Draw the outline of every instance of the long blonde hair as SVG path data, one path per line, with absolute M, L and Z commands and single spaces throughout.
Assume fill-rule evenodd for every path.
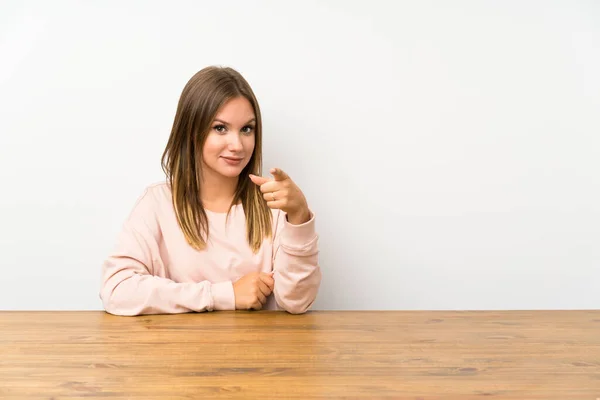
M 162 157 L 162 167 L 171 186 L 173 205 L 178 223 L 188 243 L 197 250 L 204 250 L 209 233 L 208 220 L 201 199 L 201 187 L 202 149 L 218 110 L 230 99 L 241 96 L 245 97 L 253 107 L 256 119 L 254 152 L 248 164 L 241 173 L 230 209 L 236 204 L 241 201 L 245 213 L 248 243 L 255 253 L 260 249 L 263 240 L 272 234 L 272 215 L 263 198 L 259 188 L 247 178 L 249 173 L 261 176 L 262 154 L 262 122 L 258 102 L 248 82 L 234 68 L 210 66 L 199 71 L 187 82 L 180 97 L 170 136 Z

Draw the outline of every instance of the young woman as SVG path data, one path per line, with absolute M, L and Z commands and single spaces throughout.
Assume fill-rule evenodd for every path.
M 257 100 L 247 81 L 232 68 L 207 67 L 195 74 L 186 85 L 180 97 L 171 133 L 162 158 L 162 165 L 167 177 L 166 181 L 148 186 L 137 201 L 121 230 L 116 247 L 103 264 L 100 297 L 107 312 L 118 315 L 164 314 L 220 310 L 281 309 L 294 314 L 306 312 L 314 302 L 321 282 L 321 272 L 318 263 L 318 237 L 315 230 L 315 219 L 301 190 L 285 172 L 276 168 L 271 170 L 272 178 L 261 177 L 262 143 L 261 114 Z

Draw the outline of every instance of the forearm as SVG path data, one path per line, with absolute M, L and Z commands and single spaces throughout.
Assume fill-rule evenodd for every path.
M 279 306 L 289 312 L 295 314 L 304 313 L 310 308 L 316 299 L 322 278 L 321 271 L 318 261 L 318 237 L 315 231 L 315 223 L 313 214 L 309 214 L 309 221 L 299 225 L 292 225 L 291 221 L 285 224 L 276 251 L 274 263 L 274 277 L 275 281 L 274 296 Z
M 235 309 L 233 290 L 231 282 L 213 283 L 206 281 L 195 283 L 178 283 L 165 278 L 144 274 L 139 274 L 126 269 L 112 276 L 104 282 L 101 292 L 101 297 L 105 310 L 109 313 L 117 315 L 130 316 L 148 314 L 168 314 Z

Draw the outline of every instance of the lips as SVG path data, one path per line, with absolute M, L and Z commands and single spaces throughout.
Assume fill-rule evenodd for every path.
M 226 164 L 227 164 L 231 166 L 236 166 L 241 164 L 243 160 L 243 158 L 233 157 L 222 157 Z

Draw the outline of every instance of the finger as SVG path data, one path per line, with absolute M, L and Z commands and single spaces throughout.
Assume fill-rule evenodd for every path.
M 272 273 L 268 273 L 270 274 L 261 274 L 260 278 L 262 282 L 263 282 L 268 286 L 271 291 L 272 292 L 274 288 L 274 279 Z
M 283 201 L 278 200 L 274 201 L 267 201 L 267 206 L 272 209 L 281 209 L 285 206 L 285 202 Z
M 269 295 L 265 296 L 260 289 L 257 294 L 257 298 L 259 302 L 263 305 L 266 303 L 266 297 Z
M 262 295 L 266 297 L 270 295 L 271 294 L 271 290 L 269 286 L 264 282 L 261 279 L 258 284 L 259 289 Z
M 279 168 L 274 168 L 270 170 L 270 172 L 274 177 L 276 181 L 282 181 L 288 179 L 290 179 L 289 175 Z
M 277 182 L 278 181 L 269 180 L 269 181 L 260 185 L 260 189 L 262 193 L 274 192 L 279 190 L 283 187 L 281 183 Z
M 270 178 L 267 178 L 250 174 L 249 176 L 252 182 L 259 186 L 261 186 L 266 183 L 272 181 Z
M 263 199 L 266 201 L 281 201 L 286 194 L 280 191 L 274 191 L 270 192 L 267 192 L 263 193 Z
M 268 291 L 268 295 L 270 295 L 272 292 L 274 288 L 274 280 L 272 276 L 265 276 L 260 278 L 263 284 L 267 287 Z
M 256 310 L 261 310 L 263 305 L 260 301 L 256 301 L 251 307 L 251 309 Z

